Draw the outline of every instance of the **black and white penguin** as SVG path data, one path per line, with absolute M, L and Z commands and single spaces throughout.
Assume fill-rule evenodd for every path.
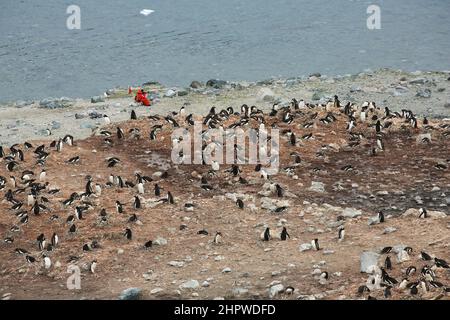
M 121 202 L 117 201 L 116 202 L 116 211 L 121 214 L 124 213 L 123 204 Z
M 280 239 L 283 241 L 287 240 L 287 237 L 291 238 L 290 237 L 290 236 L 288 232 L 287 231 L 286 227 L 283 227 L 283 228 L 280 235 Z
M 132 233 L 131 229 L 127 228 L 126 229 L 123 235 L 129 240 L 132 240 Z
M 222 243 L 222 233 L 220 232 L 216 232 L 215 236 L 214 237 L 213 243 L 218 244 Z
M 268 226 L 263 233 L 262 233 L 260 237 L 262 241 L 269 241 L 271 238 L 270 232 L 270 228 Z
M 57 247 L 57 246 L 59 242 L 59 238 L 57 234 L 55 233 L 54 232 L 51 239 L 51 243 L 53 247 Z
M 392 264 L 391 260 L 389 256 L 387 256 L 385 260 L 385 264 L 384 262 L 385 267 L 387 270 L 391 270 L 392 268 Z
M 420 208 L 419 211 L 419 218 L 424 218 L 424 219 L 428 217 L 428 213 L 426 209 L 424 208 Z
M 237 199 L 236 201 L 236 205 L 241 209 L 245 208 L 244 207 L 244 203 L 242 199 Z
M 338 241 L 340 242 L 344 240 L 345 236 L 345 227 L 341 226 L 338 230 Z
M 320 250 L 319 241 L 317 238 L 313 240 L 312 240 L 311 244 L 313 249 L 317 251 L 319 251 Z
M 133 205 L 134 209 L 140 209 L 141 207 L 141 201 L 139 197 L 138 196 L 134 196 L 134 198 Z

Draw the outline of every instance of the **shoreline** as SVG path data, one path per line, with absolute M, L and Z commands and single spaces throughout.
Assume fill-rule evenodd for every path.
M 244 104 L 255 105 L 265 111 L 269 110 L 275 102 L 285 106 L 293 97 L 313 103 L 325 103 L 337 94 L 342 102 L 350 101 L 360 105 L 365 100 L 376 102 L 379 107 L 389 106 L 392 110 L 410 109 L 420 117 L 437 118 L 450 118 L 450 71 L 409 72 L 383 68 L 375 71 L 361 72 L 357 74 L 332 77 L 315 74 L 306 77 L 276 78 L 254 82 L 231 82 L 220 80 L 210 80 L 205 83 L 193 81 L 189 88 L 167 87 L 155 81 L 144 84 L 144 88 L 149 91 L 155 102 L 151 107 L 140 106 L 134 103 L 134 96 L 128 95 L 126 87 L 107 90 L 104 96 L 98 96 L 91 99 L 49 98 L 31 102 L 19 101 L 0 105 L 0 145 L 18 143 L 27 140 L 46 140 L 61 137 L 70 132 L 78 139 L 87 137 L 97 128 L 103 125 L 102 115 L 106 114 L 115 122 L 127 120 L 131 109 L 135 109 L 139 116 L 146 116 L 154 114 L 165 114 L 172 111 L 178 111 L 182 105 L 186 104 L 187 114 L 205 114 L 213 105 L 219 108 L 233 107 L 237 108 Z M 51 136 L 46 136 L 46 129 L 53 131 Z

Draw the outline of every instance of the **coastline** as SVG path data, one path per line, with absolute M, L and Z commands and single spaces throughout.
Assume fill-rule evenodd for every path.
M 101 115 L 107 114 L 113 122 L 128 120 L 130 110 L 134 109 L 140 117 L 155 114 L 166 114 L 171 111 L 178 111 L 184 103 L 188 113 L 205 114 L 213 106 L 224 108 L 231 106 L 238 109 L 242 104 L 255 105 L 267 112 L 275 102 L 281 105 L 288 104 L 292 98 L 303 99 L 308 102 L 317 103 L 324 103 L 337 94 L 343 102 L 350 101 L 360 105 L 363 101 L 375 101 L 379 107 L 389 106 L 392 110 L 410 109 L 420 117 L 437 118 L 450 118 L 450 71 L 409 72 L 389 69 L 380 69 L 375 71 L 368 71 L 350 75 L 331 77 L 315 74 L 305 77 L 271 79 L 255 82 L 247 82 L 209 81 L 205 83 L 193 81 L 189 88 L 168 87 L 155 82 L 144 83 L 144 87 L 156 99 L 150 108 L 135 104 L 132 95 L 128 95 L 126 88 L 109 89 L 103 96 L 92 97 L 100 102 L 93 103 L 91 99 L 51 98 L 35 101 L 17 101 L 0 105 L 0 145 L 8 145 L 29 140 L 52 140 L 70 133 L 77 139 L 88 137 L 97 128 L 103 125 Z M 53 133 L 48 137 L 45 129 L 50 129 Z

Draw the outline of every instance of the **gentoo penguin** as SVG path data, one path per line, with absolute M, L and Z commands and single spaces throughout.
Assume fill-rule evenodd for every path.
M 222 236 L 221 232 L 216 232 L 216 233 L 214 237 L 213 243 L 218 244 L 220 244 L 222 241 Z
M 449 269 L 450 267 L 449 265 L 445 260 L 441 259 L 435 257 L 434 259 L 436 267 L 441 268 Z
M 419 211 L 419 218 L 427 218 L 428 216 L 427 210 L 424 208 L 420 208 Z
M 151 248 L 153 244 L 153 242 L 154 241 L 151 240 L 147 241 L 144 245 L 144 249 L 146 249 L 146 250 Z
M 116 210 L 118 213 L 122 213 L 124 212 L 123 208 L 123 204 L 118 201 L 116 201 Z
M 410 266 L 406 269 L 405 273 L 407 277 L 411 276 L 412 275 L 416 272 L 416 267 L 414 266 Z
M 111 121 L 109 117 L 105 114 L 103 116 L 104 123 L 107 125 L 111 123 Z
M 243 209 L 244 208 L 244 204 L 243 200 L 239 199 L 237 199 L 236 204 L 240 209 Z
M 380 133 L 382 128 L 381 126 L 381 122 L 378 120 L 375 127 L 376 127 L 376 133 Z
M 167 194 L 167 199 L 169 203 L 170 204 L 174 204 L 174 200 L 173 196 L 169 190 Z
M 291 238 L 290 237 L 290 236 L 287 231 L 286 227 L 283 227 L 282 231 L 281 232 L 280 239 L 283 241 L 287 240 L 287 237 Z
M 43 169 L 40 174 L 39 178 L 40 182 L 44 182 L 46 178 L 46 171 L 47 170 Z
M 263 241 L 269 241 L 271 237 L 270 233 L 270 229 L 268 226 L 262 234 L 261 233 L 260 239 Z
M 340 242 L 344 240 L 345 236 L 345 229 L 342 225 L 341 228 L 338 229 L 338 242 Z
M 31 264 L 32 263 L 36 262 L 36 260 L 33 256 L 27 255 L 26 256 L 26 261 Z
M 422 260 L 427 261 L 431 261 L 432 259 L 432 257 L 425 252 L 423 251 L 421 251 L 420 256 Z
M 311 241 L 312 247 L 315 248 L 313 249 L 317 251 L 320 250 L 319 242 L 317 238 L 313 240 L 312 239 L 312 243 Z
M 138 196 L 134 196 L 134 200 L 133 205 L 134 209 L 140 209 L 141 207 L 141 202 L 139 197 Z
M 93 260 L 91 263 L 90 268 L 91 273 L 95 273 L 95 270 L 97 266 L 97 260 Z
M 55 233 L 54 232 L 51 239 L 51 243 L 53 247 L 56 247 L 57 246 L 59 242 L 59 238 L 57 234 Z
M 137 120 L 137 116 L 135 111 L 133 110 L 131 110 L 131 114 L 130 119 L 133 120 Z
M 387 270 L 391 270 L 392 269 L 392 265 L 391 260 L 389 256 L 387 256 L 385 260 L 385 264 L 384 262 L 385 267 Z
M 143 194 L 145 193 L 144 190 L 144 186 L 143 182 L 139 182 L 137 185 L 137 187 L 139 194 Z
M 384 223 L 385 221 L 385 217 L 383 212 L 381 211 L 379 211 L 378 214 L 378 219 L 380 223 Z
M 328 279 L 329 279 L 329 275 L 327 271 L 325 271 L 321 273 L 319 277 L 319 283 L 323 285 L 325 285 L 326 284 Z
M 132 233 L 131 229 L 127 228 L 126 229 L 124 233 L 124 235 L 128 240 L 132 240 Z
M 154 190 L 155 196 L 159 196 L 161 195 L 161 191 L 159 185 L 157 184 L 154 185 Z
M 392 248 L 393 247 L 387 246 L 389 247 L 385 247 L 381 250 L 381 254 L 386 254 L 390 252 L 391 252 Z

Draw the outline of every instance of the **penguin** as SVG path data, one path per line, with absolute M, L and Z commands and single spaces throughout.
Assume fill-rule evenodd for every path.
M 338 231 L 338 242 L 342 242 L 344 240 L 345 236 L 345 226 L 344 228 L 343 226 L 339 228 Z
M 379 211 L 378 214 L 378 219 L 380 223 L 384 223 L 385 221 L 385 216 L 383 212 L 381 211 Z
M 43 251 L 45 248 L 46 240 L 44 234 L 40 234 L 37 238 L 37 239 L 39 250 Z
M 74 224 L 72 224 L 69 230 L 69 234 L 70 233 L 72 234 L 76 232 L 76 225 Z
M 173 204 L 175 203 L 174 200 L 173 196 L 169 190 L 167 194 L 167 199 L 169 203 L 169 204 Z
M 123 129 L 122 129 L 119 127 L 118 126 L 116 130 L 117 134 L 117 137 L 119 140 L 124 138 L 125 137 Z
M 124 235 L 128 240 L 132 240 L 132 233 L 131 229 L 127 228 L 126 229 L 124 233 Z
M 33 256 L 29 255 L 26 255 L 26 261 L 31 264 L 35 262 L 36 262 L 36 260 Z
M 217 171 L 219 171 L 220 167 L 219 163 L 216 161 L 214 160 L 213 159 L 211 164 L 212 170 Z
M 291 238 L 290 237 L 290 236 L 288 232 L 287 231 L 286 227 L 283 227 L 283 228 L 280 235 L 280 239 L 283 241 L 287 240 L 287 237 Z
M 432 257 L 425 252 L 423 251 L 421 251 L 420 256 L 422 260 L 427 261 L 431 261 L 432 259 Z
M 450 267 L 449 265 L 445 260 L 441 259 L 435 257 L 434 259 L 435 263 L 435 264 L 438 268 L 442 268 L 449 269 Z
M 41 182 L 45 182 L 46 178 L 46 171 L 47 170 L 43 169 L 40 174 L 39 177 L 39 181 Z
M 398 288 L 401 290 L 403 290 L 407 288 L 408 284 L 408 279 L 406 278 L 404 278 L 400 283 Z
M 387 270 L 391 270 L 392 269 L 392 265 L 391 260 L 389 256 L 387 256 L 385 260 L 385 264 L 384 262 L 385 267 Z
M 155 184 L 154 186 L 154 190 L 155 196 L 160 196 L 161 194 L 161 189 L 158 184 Z
M 90 265 L 90 269 L 91 273 L 93 273 L 94 275 L 97 265 L 97 260 L 93 260 Z
M 53 247 L 57 247 L 57 246 L 59 242 L 59 238 L 57 234 L 55 233 L 54 232 L 51 239 L 51 243 Z
M 381 254 L 386 254 L 390 252 L 391 252 L 392 248 L 393 247 L 387 246 L 389 247 L 385 247 L 381 250 Z
M 203 229 L 199 231 L 198 230 L 197 234 L 206 235 L 208 235 L 209 234 L 207 230 Z
M 389 286 L 387 286 L 384 291 L 384 297 L 387 299 L 391 297 L 392 295 L 391 291 L 391 287 Z
M 153 242 L 154 241 L 150 240 L 146 242 L 145 241 L 144 248 L 146 250 L 147 250 L 151 248 L 153 244 Z
M 244 204 L 243 200 L 239 199 L 237 199 L 236 204 L 240 209 L 243 209 L 244 208 Z
M 141 207 L 141 201 L 139 197 L 138 196 L 134 196 L 134 200 L 133 205 L 134 209 L 140 209 Z
M 269 241 L 271 238 L 270 232 L 270 228 L 268 227 L 267 227 L 264 232 L 260 235 L 261 240 L 265 241 Z
M 138 192 L 139 194 L 143 194 L 145 193 L 144 188 L 144 184 L 141 182 L 140 181 L 137 185 Z
M 137 116 L 135 111 L 133 110 L 131 110 L 131 114 L 130 119 L 133 120 L 137 120 Z
M 313 248 L 317 251 L 319 251 L 320 250 L 319 241 L 317 238 L 313 240 L 312 241 L 311 243 Z
M 283 189 L 279 184 L 275 184 L 276 191 L 277 195 L 277 197 L 283 197 L 284 190 Z
M 121 214 L 124 213 L 123 204 L 118 201 L 116 201 L 116 211 Z
M 213 243 L 218 244 L 222 243 L 222 233 L 220 232 L 216 232 L 215 236 L 214 237 Z
M 105 114 L 103 116 L 104 123 L 107 125 L 109 125 L 111 122 L 110 118 Z
M 419 211 L 419 218 L 424 218 L 424 219 L 428 217 L 428 213 L 426 209 L 424 208 L 420 208 Z
M 415 266 L 410 266 L 406 269 L 405 273 L 407 277 L 411 276 L 412 275 L 417 271 Z
M 380 133 L 382 128 L 381 126 L 381 122 L 378 120 L 376 123 L 376 133 Z

